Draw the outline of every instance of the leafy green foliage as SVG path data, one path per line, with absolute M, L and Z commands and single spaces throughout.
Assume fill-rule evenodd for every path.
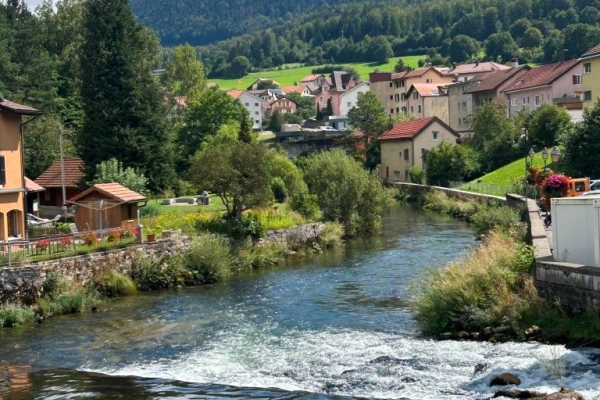
M 442 142 L 438 147 L 429 151 L 427 155 L 427 161 L 426 178 L 429 185 L 445 186 L 446 188 L 452 181 L 462 181 L 473 173 L 477 169 L 476 159 L 476 155 L 473 149 L 467 146 Z
M 140 253 L 135 256 L 133 260 L 133 269 L 132 276 L 139 290 L 147 290 L 166 289 L 182 285 L 186 283 L 191 283 L 197 281 L 193 273 L 185 267 L 181 257 L 173 257 L 167 256 L 160 258 L 151 257 Z
M 304 217 L 308 219 L 314 219 L 319 213 L 318 196 L 314 194 L 310 194 L 307 192 L 301 192 L 291 196 L 291 200 L 290 204 L 291 208 L 299 213 Z
M 4 305 L 0 310 L 0 327 L 11 327 L 33 321 L 35 314 L 33 309 L 29 307 L 25 307 L 13 305 Z
M 230 276 L 233 271 L 234 261 L 229 243 L 225 238 L 208 234 L 202 234 L 197 237 L 193 241 L 189 251 L 183 256 L 183 262 L 186 267 L 202 278 L 202 281 L 208 283 L 220 281 Z
M 566 137 L 563 154 L 564 158 L 560 163 L 574 176 L 600 176 L 600 135 L 598 135 L 600 128 L 600 101 L 596 100 L 593 107 L 584 111 L 583 121 L 575 127 L 574 131 Z
M 422 184 L 424 176 L 425 176 L 424 170 L 420 167 L 412 167 L 409 171 L 410 183 Z
M 538 149 L 544 147 L 551 147 L 555 145 L 575 127 L 569 114 L 564 107 L 561 107 L 552 103 L 548 103 L 543 105 L 533 113 L 530 121 L 528 130 L 532 144 L 538 146 Z
M 283 203 L 286 199 L 288 195 L 285 183 L 282 179 L 278 177 L 274 177 L 271 181 L 271 190 L 273 194 L 275 201 L 279 203 Z
M 346 155 L 340 150 L 320 153 L 311 157 L 307 161 L 305 173 L 305 178 L 311 194 L 317 195 L 319 205 L 322 212 L 323 219 L 327 221 L 337 221 L 344 225 L 346 235 L 350 236 L 374 233 L 380 228 L 381 215 L 388 203 L 389 198 L 378 177 L 364 170 L 362 166 L 351 157 Z
M 236 240 L 245 239 L 250 237 L 256 241 L 264 235 L 264 228 L 261 222 L 257 216 L 250 214 L 246 214 L 239 218 L 217 216 L 209 220 L 202 220 L 198 222 L 196 228 L 201 231 L 207 231 L 226 235 Z
M 122 163 L 113 158 L 103 162 L 96 166 L 96 175 L 93 181 L 88 183 L 90 186 L 97 183 L 107 183 L 116 182 L 138 193 L 145 193 L 148 181 L 144 175 L 129 167 L 124 169 Z
M 128 276 L 119 273 L 113 270 L 108 270 L 95 282 L 100 292 L 109 297 L 112 297 L 126 295 L 132 295 L 137 293 L 137 289 L 133 280 Z

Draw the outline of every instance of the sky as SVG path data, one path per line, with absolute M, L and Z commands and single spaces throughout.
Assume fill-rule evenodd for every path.
M 29 9 L 33 11 L 37 6 L 41 4 L 43 0 L 25 0 L 25 2 L 28 6 Z

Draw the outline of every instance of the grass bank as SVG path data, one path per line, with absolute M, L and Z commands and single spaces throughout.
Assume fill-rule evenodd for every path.
M 451 263 L 442 268 L 430 268 L 415 286 L 415 304 L 416 318 L 423 334 L 440 338 L 448 338 L 497 341 L 518 340 L 535 340 L 559 343 L 574 343 L 600 346 L 600 318 L 596 315 L 586 313 L 572 314 L 564 310 L 559 303 L 544 302 L 539 298 L 534 284 L 533 271 L 535 258 L 533 247 L 524 242 L 525 233 L 520 211 L 503 206 L 451 199 L 441 192 L 431 192 L 425 198 L 425 207 L 470 221 L 474 224 L 477 232 L 483 234 L 481 243 L 462 258 Z
M 322 67 L 326 65 L 312 66 L 298 66 L 296 63 L 291 65 L 285 65 L 279 69 L 276 69 L 251 73 L 240 79 L 210 79 L 209 81 L 217 84 L 222 89 L 245 89 L 250 86 L 253 82 L 260 78 L 274 80 L 282 86 L 290 86 L 301 81 L 305 77 L 312 74 L 312 70 Z M 398 59 L 402 58 L 405 65 L 418 69 L 418 60 L 426 58 L 426 55 L 417 55 L 411 56 L 395 57 L 391 58 L 387 64 L 379 64 L 371 62 L 367 63 L 346 63 L 342 65 L 351 67 L 358 72 L 362 80 L 365 81 L 369 79 L 369 73 L 376 70 L 383 71 L 393 71 Z

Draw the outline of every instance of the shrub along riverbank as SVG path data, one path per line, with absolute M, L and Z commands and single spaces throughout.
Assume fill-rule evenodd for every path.
M 464 257 L 440 269 L 434 268 L 428 270 L 416 287 L 416 299 L 414 305 L 418 323 L 423 334 L 443 339 L 489 340 L 493 342 L 513 340 L 535 340 L 551 342 L 600 346 L 600 317 L 590 313 L 570 314 L 557 302 L 544 302 L 538 296 L 534 283 L 533 270 L 535 258 L 533 248 L 525 242 L 526 230 L 522 211 L 495 203 L 453 199 L 438 191 L 433 191 L 418 200 L 425 208 L 457 217 L 472 222 L 483 240 Z
M 338 223 L 326 223 L 317 241 L 305 243 L 288 240 L 284 242 L 255 242 L 250 238 L 239 240 L 233 240 L 221 235 L 206 233 L 197 234 L 193 239 L 189 249 L 180 254 L 158 258 L 142 255 L 134 257 L 131 277 L 112 270 L 96 277 L 91 284 L 84 286 L 66 281 L 60 274 L 50 274 L 43 286 L 43 295 L 32 305 L 6 305 L 0 309 L 0 327 L 9 327 L 34 321 L 41 321 L 54 315 L 96 310 L 99 304 L 112 297 L 136 294 L 138 290 L 155 290 L 218 282 L 239 274 L 255 269 L 269 267 L 283 263 L 290 258 L 317 252 L 340 244 L 344 228 Z

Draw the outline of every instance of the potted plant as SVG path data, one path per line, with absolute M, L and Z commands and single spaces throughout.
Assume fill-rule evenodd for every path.
M 163 231 L 163 230 L 162 226 L 158 225 L 151 225 L 146 228 L 146 234 L 147 240 L 148 242 L 152 242 L 156 241 L 156 235 L 161 232 Z

